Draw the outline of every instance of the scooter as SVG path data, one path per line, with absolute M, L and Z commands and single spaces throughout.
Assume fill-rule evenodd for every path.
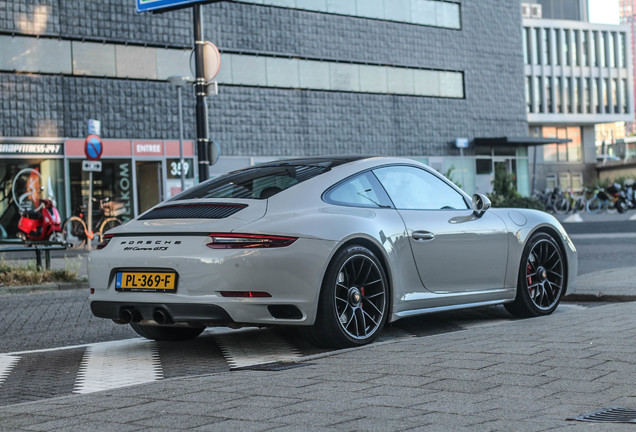
M 64 241 L 61 224 L 61 219 L 58 210 L 56 209 L 52 200 L 45 199 L 41 199 L 39 207 L 35 210 L 20 209 L 20 218 L 18 222 L 18 231 L 17 236 L 24 241 L 56 241 L 60 242 Z

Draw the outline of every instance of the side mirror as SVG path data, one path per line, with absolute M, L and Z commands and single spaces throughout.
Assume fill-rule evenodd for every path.
M 480 217 L 491 207 L 491 202 L 485 195 L 481 194 L 474 194 L 472 197 L 472 206 L 475 216 Z

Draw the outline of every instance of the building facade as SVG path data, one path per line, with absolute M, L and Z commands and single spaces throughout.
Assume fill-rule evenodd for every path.
M 570 141 L 535 148 L 531 153 L 531 160 L 536 162 L 532 171 L 536 173 L 534 185 L 536 191 L 558 186 L 565 190 L 580 190 L 584 184 L 590 184 L 597 180 L 595 124 L 631 121 L 634 115 L 633 71 L 630 32 L 628 26 L 604 25 L 569 19 L 536 18 L 523 18 L 523 50 L 525 70 L 526 105 L 530 133 L 536 136 L 553 137 Z M 572 1 L 571 6 L 579 3 Z
M 503 163 L 517 174 L 521 191 L 529 193 L 528 152 L 524 146 L 474 147 L 475 138 L 526 136 L 528 129 L 523 90 L 523 59 L 519 3 L 494 0 L 439 1 L 435 0 L 256 0 L 220 2 L 202 5 L 205 39 L 217 45 L 221 53 L 218 95 L 208 97 L 210 137 L 220 145 L 222 158 L 212 169 L 212 175 L 262 161 L 286 157 L 337 154 L 399 155 L 415 158 L 453 176 L 468 192 L 489 190 L 496 163 Z M 0 204 L 3 225 L 16 223 L 9 214 L 11 177 L 23 167 L 33 167 L 52 180 L 52 188 L 65 218 L 85 198 L 88 176 L 79 169 L 78 145 L 86 135 L 87 119 L 100 119 L 106 151 L 104 160 L 111 168 L 96 179 L 95 196 L 121 199 L 121 164 L 130 164 L 127 181 L 135 194 L 128 213 L 130 218 L 148 206 L 175 193 L 170 173 L 175 154 L 171 142 L 178 138 L 177 93 L 166 79 L 173 75 L 191 75 L 192 19 L 190 8 L 157 14 L 137 14 L 131 0 L 84 2 L 73 0 L 0 0 L 0 149 L 42 143 L 58 145 L 56 154 L 0 152 L 0 186 L 6 197 Z M 195 138 L 194 96 L 186 90 L 184 100 L 186 139 Z M 152 154 L 138 153 L 136 144 L 159 145 Z M 468 139 L 470 145 L 461 158 L 456 139 Z M 140 204 L 140 196 L 147 190 L 157 191 L 156 196 Z

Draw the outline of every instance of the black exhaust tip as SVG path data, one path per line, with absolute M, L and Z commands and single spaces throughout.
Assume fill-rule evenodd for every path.
M 141 319 L 139 312 L 131 308 L 122 308 L 119 313 L 119 321 L 125 324 L 127 324 L 133 322 L 139 322 Z
M 174 322 L 173 321 L 168 312 L 163 309 L 159 308 L 158 308 L 153 311 L 153 319 L 156 323 L 161 324 L 171 324 Z

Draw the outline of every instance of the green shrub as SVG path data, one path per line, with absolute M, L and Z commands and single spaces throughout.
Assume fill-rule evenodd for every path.
M 493 192 L 487 196 L 491 201 L 493 207 L 514 208 L 527 208 L 541 210 L 545 210 L 543 203 L 535 199 L 522 196 L 516 189 L 515 183 L 515 178 L 513 174 L 508 174 L 503 166 L 497 166 L 495 174 L 495 179 L 493 183 Z

